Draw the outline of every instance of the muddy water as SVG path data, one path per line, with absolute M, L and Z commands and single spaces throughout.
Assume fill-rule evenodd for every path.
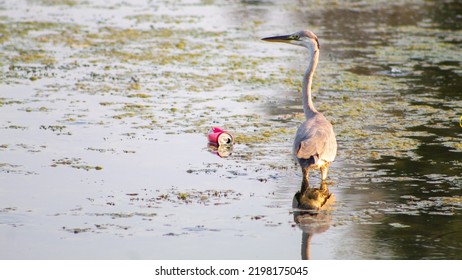
M 0 242 L 2 259 L 297 259 L 462 259 L 462 129 L 458 122 L 462 114 L 460 57 L 462 7 L 458 1 L 412 1 L 395 4 L 384 1 L 343 2 L 273 1 L 67 1 L 29 0 L 0 2 Z M 302 120 L 300 85 L 307 55 L 303 49 L 260 42 L 261 37 L 290 33 L 307 27 L 320 37 L 321 55 L 314 83 L 315 105 L 333 122 L 340 148 L 329 175 L 328 190 L 336 196 L 328 208 L 315 215 L 299 216 L 292 207 L 292 200 L 301 183 L 300 172 L 289 152 L 295 129 Z M 234 132 L 237 141 L 230 156 L 223 159 L 207 146 L 207 133 L 212 126 L 222 126 Z M 319 186 L 319 174 L 312 174 L 311 185 Z

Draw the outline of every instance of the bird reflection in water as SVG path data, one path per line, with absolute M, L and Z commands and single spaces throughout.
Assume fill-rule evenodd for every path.
M 307 185 L 302 186 L 302 189 L 295 194 L 293 199 L 294 217 L 295 222 L 303 232 L 302 237 L 301 257 L 304 261 L 310 259 L 310 244 L 312 236 L 315 234 L 323 233 L 329 229 L 331 222 L 331 212 L 335 199 L 333 193 L 330 193 L 325 181 L 324 180 L 319 188 L 314 188 Z

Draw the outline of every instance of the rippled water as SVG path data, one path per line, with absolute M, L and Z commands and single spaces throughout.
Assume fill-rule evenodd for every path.
M 30 0 L 0 2 L 0 259 L 300 259 L 462 259 L 462 128 L 458 121 L 462 115 L 461 84 L 462 5 L 457 1 L 360 1 L 129 1 Z M 294 131 L 303 119 L 299 90 L 306 61 L 305 49 L 262 42 L 261 37 L 291 33 L 306 28 L 313 30 L 320 37 L 321 55 L 314 82 L 315 105 L 334 124 L 339 146 L 338 155 L 329 172 L 328 189 L 335 196 L 327 208 L 316 215 L 301 215 L 292 208 L 292 200 L 301 183 L 301 173 L 290 154 Z M 221 126 L 235 133 L 236 143 L 230 156 L 222 159 L 207 144 L 207 133 L 212 126 Z M 320 174 L 314 173 L 311 183 L 317 188 Z

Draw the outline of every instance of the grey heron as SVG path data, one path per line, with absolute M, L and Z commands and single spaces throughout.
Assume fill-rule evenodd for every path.
M 308 67 L 304 75 L 302 86 L 302 96 L 303 108 L 306 120 L 301 124 L 296 133 L 293 148 L 293 154 L 296 159 L 302 168 L 303 176 L 301 190 L 302 195 L 306 191 L 309 186 L 308 182 L 309 170 L 316 169 L 320 169 L 322 182 L 326 181 L 329 165 L 335 158 L 337 150 L 337 143 L 334 131 L 331 123 L 314 106 L 312 99 L 311 89 L 313 77 L 319 59 L 320 45 L 317 37 L 312 31 L 304 30 L 288 35 L 278 36 L 263 38 L 262 40 L 269 42 L 279 42 L 286 43 L 307 48 L 309 53 Z

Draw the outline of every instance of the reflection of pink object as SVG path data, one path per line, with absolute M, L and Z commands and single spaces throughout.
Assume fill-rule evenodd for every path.
M 217 155 L 222 158 L 226 158 L 226 157 L 230 156 L 233 150 L 233 145 L 219 145 L 216 143 L 209 142 L 208 145 L 208 150 L 213 154 Z
M 218 144 L 219 146 L 224 145 L 230 145 L 234 144 L 234 140 L 233 136 L 229 132 L 225 131 L 222 129 L 214 126 L 208 136 L 208 138 L 209 142 Z

